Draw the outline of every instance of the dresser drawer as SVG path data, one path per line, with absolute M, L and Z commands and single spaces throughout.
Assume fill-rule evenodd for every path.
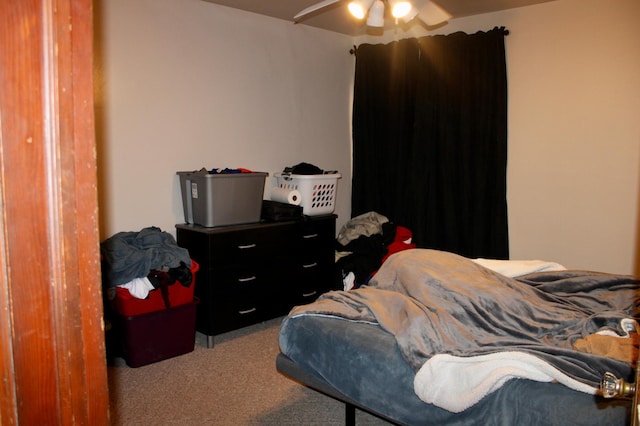
M 258 259 L 269 258 L 282 252 L 284 247 L 290 247 L 295 244 L 297 232 L 294 221 L 288 223 L 243 225 L 215 228 L 207 228 L 194 225 L 177 225 L 176 230 L 178 245 L 187 249 L 193 254 L 200 265 L 215 266 L 222 266 L 232 264 L 243 264 L 252 263 Z
M 321 252 L 333 251 L 335 236 L 335 219 L 328 219 L 315 222 L 302 222 L 296 236 L 296 243 L 300 250 L 306 251 Z
M 208 268 L 198 270 L 198 280 L 202 280 L 200 285 L 196 285 L 195 293 L 201 302 L 198 306 L 197 313 L 196 329 L 209 336 L 215 335 L 239 328 L 262 320 L 261 314 L 265 311 L 257 305 L 262 299 L 263 288 L 267 283 L 266 277 L 249 269 L 239 268 L 225 268 L 221 270 Z
M 256 262 L 261 263 L 275 256 L 283 257 L 289 254 L 287 248 L 293 245 L 295 233 L 291 227 L 280 227 L 276 233 L 271 228 L 257 229 L 249 231 L 240 231 L 216 235 L 210 239 L 209 255 L 210 257 L 209 262 L 211 266 L 242 265 L 251 264 Z
M 195 292 L 200 301 L 197 310 L 197 330 L 207 335 L 207 345 L 213 346 L 213 336 L 266 320 L 287 314 L 293 306 L 309 303 L 331 288 L 335 281 L 334 266 L 335 215 L 307 218 L 303 221 L 252 224 L 217 228 L 205 228 L 192 225 L 176 225 L 178 246 L 185 247 L 200 266 L 196 282 Z
M 290 293 L 295 304 L 306 304 L 314 300 L 321 294 L 332 289 L 335 281 L 335 219 L 330 217 L 323 220 L 305 222 L 301 224 L 301 229 L 298 242 L 298 249 L 292 259 L 296 266 L 296 275 L 300 278 L 290 287 Z
M 310 303 L 323 293 L 333 289 L 335 280 L 335 264 L 332 257 L 320 256 L 313 260 L 307 259 L 302 259 L 298 260 L 296 276 L 300 278 L 290 283 L 288 293 L 294 305 L 298 305 Z
M 213 270 L 210 272 L 212 289 L 209 309 L 212 310 L 213 330 L 215 334 L 239 328 L 263 320 L 267 316 L 265 298 L 269 285 L 269 281 L 266 271 L 250 267 L 230 267 Z

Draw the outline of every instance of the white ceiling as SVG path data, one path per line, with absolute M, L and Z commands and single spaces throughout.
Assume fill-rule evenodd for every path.
M 317 12 L 303 19 L 298 25 L 308 25 L 353 36 L 367 34 L 367 29 L 363 22 L 358 21 L 351 17 L 346 7 L 347 0 L 342 0 Z M 322 0 L 202 0 L 204 1 L 294 22 L 292 17 L 302 10 Z M 434 2 L 452 15 L 452 19 L 541 3 L 555 0 L 435 0 Z

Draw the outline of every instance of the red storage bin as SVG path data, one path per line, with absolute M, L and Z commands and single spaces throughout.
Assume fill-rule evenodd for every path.
M 146 299 L 140 299 L 131 295 L 128 289 L 120 287 L 116 287 L 116 292 L 115 296 L 111 302 L 112 308 L 121 315 L 130 316 L 138 315 L 167 309 L 160 289 L 156 289 L 151 291 Z M 170 307 L 184 305 L 193 302 L 194 296 L 194 289 L 196 282 L 196 273 L 199 269 L 199 265 L 192 259 L 190 268 L 192 275 L 192 279 L 191 284 L 187 287 L 183 286 L 179 281 L 167 287 Z
M 141 315 L 128 316 L 116 315 L 116 320 L 121 333 L 122 356 L 129 367 L 138 367 L 188 353 L 193 351 L 195 346 L 196 305 L 200 301 L 196 298 L 189 303 Z

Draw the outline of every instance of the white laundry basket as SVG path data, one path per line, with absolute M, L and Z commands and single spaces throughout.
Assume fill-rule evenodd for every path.
M 303 214 L 310 216 L 329 214 L 333 213 L 335 209 L 335 201 L 337 189 L 337 180 L 341 177 L 340 173 L 316 175 L 298 175 L 294 174 L 274 173 L 277 183 L 277 187 L 289 190 L 297 190 L 301 195 L 301 202 L 300 204 L 303 208 Z

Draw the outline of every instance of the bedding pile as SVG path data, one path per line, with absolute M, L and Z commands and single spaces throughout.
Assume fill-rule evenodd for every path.
M 416 247 L 412 242 L 412 232 L 407 228 L 397 225 L 384 216 L 376 212 L 369 212 L 350 219 L 340 230 L 336 239 L 336 270 L 338 274 L 336 281 L 337 288 L 341 287 L 345 290 L 350 290 L 367 284 L 380 266 L 391 254 Z
M 311 304 L 294 308 L 282 324 L 283 329 L 287 327 L 287 322 L 299 316 L 326 316 L 346 320 L 376 324 L 394 336 L 406 362 L 415 371 L 414 390 L 420 399 L 452 412 L 460 412 L 473 405 L 511 379 L 521 378 L 545 382 L 555 381 L 580 392 L 596 394 L 603 374 L 608 371 L 626 379 L 633 377 L 632 359 L 612 358 L 590 351 L 577 344 L 594 335 L 609 335 L 616 339 L 627 339 L 634 330 L 640 302 L 636 296 L 640 284 L 632 277 L 585 271 L 558 270 L 532 273 L 512 279 L 469 259 L 451 253 L 433 250 L 413 249 L 394 254 L 383 265 L 367 286 L 347 292 L 339 291 L 327 293 Z M 287 353 L 286 340 L 281 342 L 283 352 Z
M 178 246 L 173 236 L 157 227 L 152 226 L 144 228 L 138 232 L 119 232 L 108 238 L 100 244 L 102 263 L 103 284 L 108 290 L 108 298 L 112 299 L 115 295 L 115 287 L 127 288 L 132 296 L 139 299 L 145 299 L 152 290 L 171 284 L 177 281 L 188 288 L 192 281 L 190 254 L 187 250 Z

